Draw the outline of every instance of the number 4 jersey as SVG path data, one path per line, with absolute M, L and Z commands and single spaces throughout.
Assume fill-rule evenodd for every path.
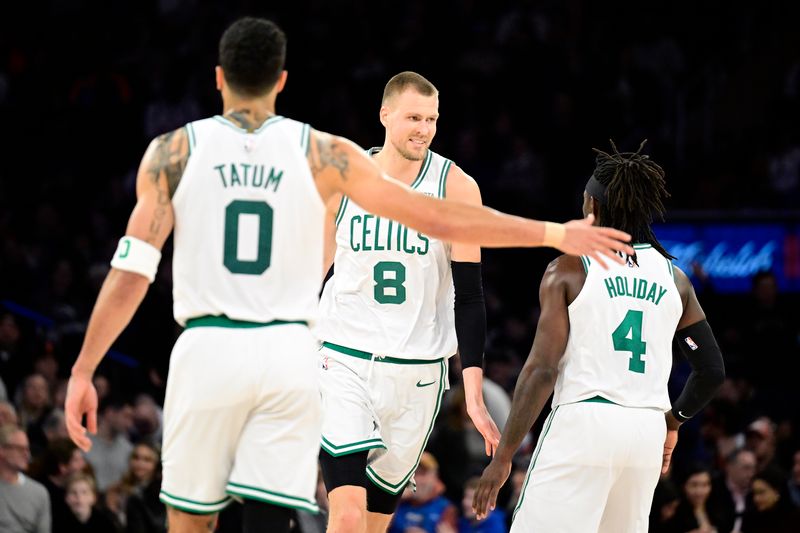
M 560 363 L 553 401 L 553 407 L 599 397 L 623 406 L 653 408 L 667 411 L 670 407 L 667 385 L 672 365 L 672 341 L 683 310 L 682 302 L 674 280 L 672 263 L 648 244 L 635 245 L 636 262 L 629 258 L 626 265 L 610 264 L 608 271 L 586 258 L 581 258 L 587 273 L 583 289 L 568 308 L 570 328 L 566 351 Z
M 336 251 L 333 276 L 326 283 L 320 303 L 320 323 L 315 332 L 321 340 L 370 353 L 409 359 L 434 359 L 453 355 L 457 348 L 454 321 L 454 293 L 450 263 L 450 245 L 390 220 L 378 217 L 367 212 L 348 198 L 344 198 L 336 218 Z M 419 173 L 411 187 L 427 195 L 441 198 L 445 196 L 447 174 L 451 164 L 449 160 L 428 150 Z M 370 156 L 379 149 L 372 148 Z
M 206 315 L 224 315 L 235 320 L 266 322 L 277 320 L 299 320 L 311 322 L 317 316 L 319 288 L 322 280 L 324 207 L 307 162 L 307 152 L 310 130 L 308 125 L 278 116 L 271 117 L 253 132 L 247 132 L 219 115 L 186 125 L 190 148 L 188 163 L 173 199 L 174 224 L 173 289 L 175 318 L 183 326 L 188 318 Z

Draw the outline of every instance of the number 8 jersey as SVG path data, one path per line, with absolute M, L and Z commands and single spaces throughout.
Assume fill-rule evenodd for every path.
M 450 245 L 392 221 L 372 215 L 347 198 L 343 198 L 336 219 L 336 250 L 333 275 L 324 288 L 320 304 L 320 323 L 315 332 L 321 340 L 346 347 L 376 354 L 409 359 L 436 359 L 453 355 L 457 349 L 454 320 L 454 293 L 450 262 Z M 411 187 L 427 195 L 441 198 L 445 196 L 447 174 L 452 162 L 428 149 L 419 173 Z M 368 152 L 372 155 L 380 149 L 373 148 Z
M 648 244 L 634 245 L 636 261 L 628 257 L 627 265 L 609 264 L 608 271 L 582 256 L 586 277 L 582 290 L 568 308 L 570 329 L 565 353 L 559 365 L 559 373 L 554 392 L 553 407 L 599 397 L 626 407 L 655 408 L 666 412 L 670 407 L 667 385 L 672 366 L 672 341 L 684 308 L 674 280 L 672 263 Z
M 277 320 L 313 322 L 317 314 L 319 288 L 322 277 L 324 214 L 325 210 L 307 161 L 310 126 L 279 116 L 272 116 L 253 132 L 247 132 L 221 116 L 186 124 L 190 153 L 186 168 L 172 200 L 175 218 L 173 268 L 174 316 L 181 325 L 192 317 L 224 315 L 231 319 L 262 323 Z

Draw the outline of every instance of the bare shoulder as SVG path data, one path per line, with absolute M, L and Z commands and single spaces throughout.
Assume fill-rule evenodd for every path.
M 678 290 L 679 294 L 685 307 L 688 300 L 694 291 L 693 285 L 687 275 L 678 267 L 673 265 L 674 276 L 674 280 Z
M 140 177 L 157 184 L 162 178 L 166 180 L 170 199 L 174 195 L 184 171 L 190 155 L 188 134 L 186 128 L 182 127 L 161 135 L 152 140 L 143 158 L 140 168 Z
M 540 299 L 553 292 L 557 292 L 565 296 L 567 304 L 571 303 L 577 296 L 580 292 L 586 279 L 586 273 L 584 269 L 582 261 L 579 257 L 568 255 L 561 255 L 549 263 L 543 275 L 540 287 Z
M 446 178 L 446 185 L 445 198 L 452 199 L 472 203 L 482 203 L 480 189 L 476 181 L 454 163 L 449 168 Z

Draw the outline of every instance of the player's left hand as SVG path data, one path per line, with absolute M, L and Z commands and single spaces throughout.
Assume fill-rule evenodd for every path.
M 467 413 L 476 428 L 483 437 L 485 441 L 485 449 L 486 455 L 492 457 L 499 444 L 500 438 L 500 431 L 488 412 L 484 404 L 467 407 Z
M 489 512 L 495 509 L 497 496 L 500 489 L 508 478 L 511 471 L 511 463 L 498 461 L 495 457 L 484 471 L 476 489 L 472 506 L 478 520 L 482 520 L 488 516 Z
M 90 376 L 73 373 L 68 382 L 65 404 L 65 415 L 67 430 L 70 437 L 77 446 L 85 452 L 90 451 L 92 444 L 86 433 L 97 434 L 97 414 L 98 402 L 97 393 Z M 86 428 L 82 424 L 83 416 L 86 415 Z

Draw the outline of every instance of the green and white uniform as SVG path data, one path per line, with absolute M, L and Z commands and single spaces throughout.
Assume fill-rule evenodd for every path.
M 670 409 L 667 385 L 672 365 L 672 340 L 683 311 L 682 302 L 674 280 L 672 263 L 649 245 L 635 245 L 638 265 L 629 258 L 626 266 L 612 264 L 607 271 L 582 257 L 587 273 L 583 289 L 568 308 L 570 328 L 567 346 L 560 364 L 551 412 L 543 428 L 515 514 L 512 531 L 612 532 L 617 533 L 646 532 L 653 492 L 659 477 L 665 434 L 664 412 Z
M 186 328 L 176 343 L 171 357 L 164 412 L 163 478 L 161 500 L 174 507 L 196 513 L 212 513 L 224 507 L 233 495 L 314 511 L 321 418 L 316 367 L 317 342 L 308 329 L 318 312 L 318 288 L 322 277 L 324 208 L 306 160 L 310 126 L 281 117 L 272 117 L 250 134 L 223 117 L 217 116 L 186 125 L 190 146 L 188 163 L 173 199 L 174 219 L 173 293 L 175 319 Z
M 450 245 L 390 220 L 371 215 L 348 198 L 343 198 L 337 217 L 334 273 L 325 286 L 320 303 L 320 322 L 314 333 L 323 341 L 320 379 L 323 404 L 323 448 L 334 457 L 370 449 L 367 475 L 378 487 L 395 494 L 400 492 L 412 476 L 428 438 L 447 383 L 446 360 L 457 351 L 454 317 L 454 292 L 450 262 Z M 451 161 L 429 150 L 412 188 L 431 196 L 444 198 Z

